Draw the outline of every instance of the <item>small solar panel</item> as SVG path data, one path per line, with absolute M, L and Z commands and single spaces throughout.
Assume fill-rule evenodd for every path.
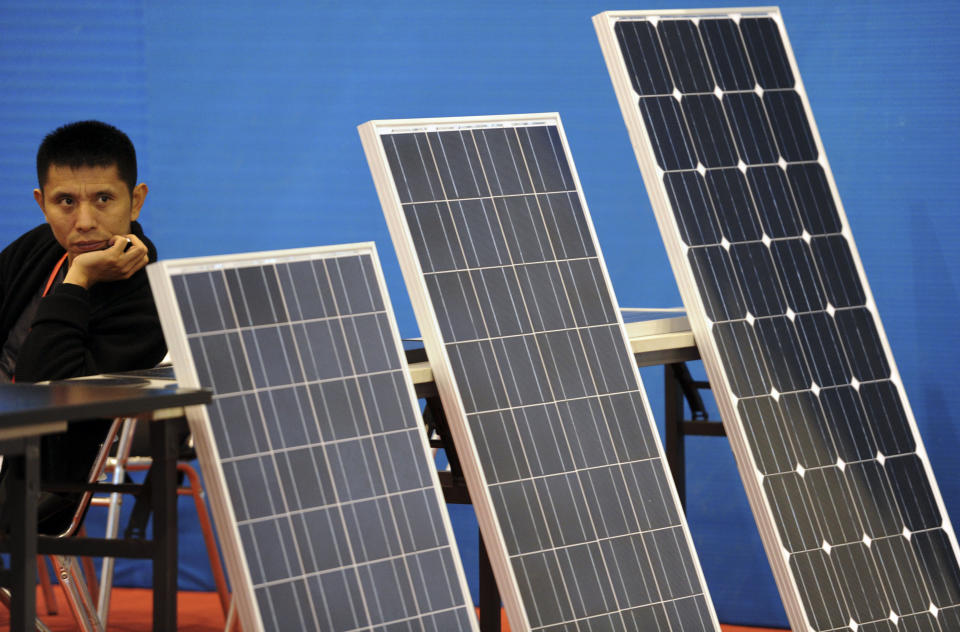
M 512 629 L 566 632 L 593 630 L 653 630 L 694 631 L 719 629 L 663 455 L 557 115 L 369 122 L 359 129 L 416 312 L 433 372 Z
M 960 610 L 960 571 L 957 544 L 887 342 L 814 122 L 778 9 L 604 13 L 593 20 L 681 292 L 793 630 L 956 630 Z
M 374 245 L 353 245 L 164 261 L 147 268 L 179 384 L 213 388 L 214 403 L 189 418 L 244 630 L 477 631 L 476 620 L 414 396 Z

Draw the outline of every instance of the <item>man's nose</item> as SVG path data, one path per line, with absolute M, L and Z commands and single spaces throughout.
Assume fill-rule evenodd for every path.
M 97 226 L 96 210 L 91 203 L 83 201 L 79 204 L 77 212 L 76 224 L 75 225 L 76 229 L 82 231 L 89 231 Z

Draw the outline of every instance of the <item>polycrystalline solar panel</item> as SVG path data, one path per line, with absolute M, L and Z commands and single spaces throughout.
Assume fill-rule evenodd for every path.
M 557 115 L 369 122 L 359 129 L 420 325 L 421 331 L 505 607 L 513 630 L 576 631 L 670 629 L 676 631 L 719 629 L 664 460 Z
M 476 621 L 403 356 L 374 245 L 353 245 L 164 261 L 147 267 L 179 384 L 213 388 L 213 403 L 190 420 L 244 630 L 477 631 Z
M 960 577 L 956 542 L 886 339 L 820 142 L 778 9 L 605 13 L 593 19 L 671 261 L 793 629 L 956 630 L 960 609 Z

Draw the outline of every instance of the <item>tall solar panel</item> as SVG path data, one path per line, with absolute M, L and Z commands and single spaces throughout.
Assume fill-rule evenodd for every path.
M 244 630 L 416 631 L 420 632 L 477 631 L 477 624 L 428 447 L 374 245 L 352 245 L 164 261 L 147 268 L 179 384 L 213 388 L 214 403 L 189 418 Z
M 666 465 L 557 115 L 368 122 L 359 130 L 405 277 L 490 559 L 513 630 L 556 632 L 671 630 L 677 632 L 719 629 Z
M 960 572 L 957 543 L 929 465 L 847 223 L 778 10 L 768 9 L 608 13 L 595 16 L 594 22 L 668 253 L 793 630 L 960 630 Z

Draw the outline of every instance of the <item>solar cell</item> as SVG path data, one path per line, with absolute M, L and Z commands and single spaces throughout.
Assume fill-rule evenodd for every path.
M 147 268 L 179 384 L 213 387 L 214 402 L 190 420 L 244 630 L 475 631 L 477 625 L 409 377 L 374 245 L 354 245 L 163 261 Z
M 665 463 L 557 115 L 369 122 L 359 130 L 417 315 L 426 348 L 512 630 L 564 631 L 669 629 L 686 631 L 719 629 Z
M 958 630 L 960 587 L 957 542 L 937 489 L 840 204 L 778 9 L 602 13 L 593 19 L 668 253 L 793 629 L 798 630 Z

